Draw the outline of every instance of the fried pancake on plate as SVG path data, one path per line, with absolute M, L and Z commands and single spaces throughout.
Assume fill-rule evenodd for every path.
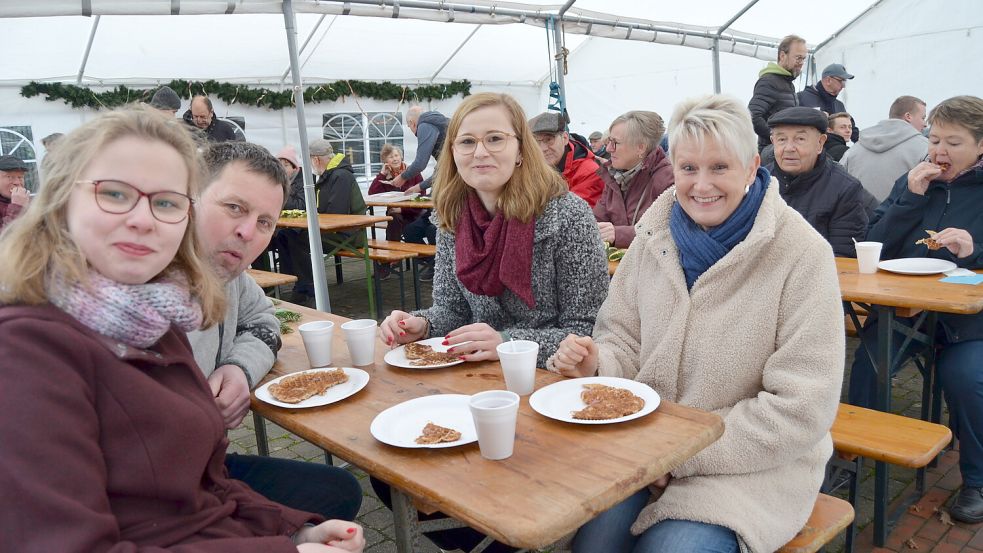
M 413 343 L 405 345 L 405 354 L 411 365 L 418 366 L 428 366 L 445 364 L 459 361 L 459 355 L 450 353 L 435 351 L 431 346 L 418 343 Z
M 404 347 L 406 358 L 411 360 L 416 359 L 421 359 L 426 353 L 434 351 L 431 346 L 420 343 L 408 343 Z
M 585 384 L 581 396 L 582 401 L 586 404 L 585 408 L 572 413 L 573 419 L 588 420 L 606 420 L 623 417 L 640 411 L 645 405 L 645 400 L 626 389 L 613 387 L 601 384 Z
M 437 425 L 429 421 L 422 431 L 421 435 L 414 440 L 418 444 L 435 444 L 445 442 L 453 442 L 461 439 L 461 433 L 455 430 Z
M 930 250 L 937 250 L 943 247 L 939 243 L 934 237 L 937 233 L 936 231 L 926 230 L 925 232 L 929 235 L 927 238 L 923 238 L 915 242 L 916 245 L 923 244 Z
M 314 396 L 324 394 L 329 388 L 348 381 L 349 377 L 340 367 L 330 371 L 306 372 L 289 376 L 270 386 L 269 391 L 272 397 L 281 402 L 295 404 Z

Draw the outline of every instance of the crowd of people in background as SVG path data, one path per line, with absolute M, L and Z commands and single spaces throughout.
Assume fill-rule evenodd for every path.
M 436 246 L 419 279 L 434 281 L 432 306 L 412 312 L 394 311 L 381 323 L 380 338 L 389 346 L 440 336 L 463 361 L 496 360 L 498 344 L 516 338 L 539 343 L 538 366 L 571 378 L 606 374 L 645 382 L 667 400 L 717 413 L 726 421 L 719 441 L 581 528 L 570 545 L 575 552 L 774 551 L 796 534 L 809 515 L 832 449 L 829 431 L 843 385 L 845 342 L 834 257 L 854 257 L 856 240 L 883 241 L 883 257 L 936 257 L 973 270 L 983 265 L 983 98 L 956 95 L 933 107 L 907 94 L 886 105 L 887 119 L 860 130 L 839 96 L 853 76 L 838 62 L 823 68 L 821 80 L 797 93 L 794 84 L 809 56 L 805 39 L 791 34 L 780 42 L 776 60 L 762 69 L 747 106 L 723 94 L 682 100 L 667 121 L 656 111 L 626 110 L 601 131 L 578 134 L 564 111 L 546 111 L 530 118 L 508 94 L 480 93 L 465 98 L 451 116 L 412 105 L 405 122 L 418 141 L 412 161 L 394 144 L 383 145 L 369 193 L 397 192 L 432 195 L 434 210 L 390 208 L 386 238 Z M 0 391 L 0 486 L 19 499 L 7 539 L 40 551 L 95 551 L 121 543 L 169 548 L 216 539 L 215 550 L 361 552 L 366 541 L 355 518 L 362 490 L 349 474 L 335 467 L 227 454 L 225 432 L 242 422 L 252 389 L 269 373 L 282 342 L 271 302 L 243 271 L 260 256 L 276 251 L 280 270 L 299 277 L 290 300 L 312 306 L 314 287 L 309 237 L 305 230 L 276 229 L 281 209 L 311 209 L 323 214 L 364 214 L 367 207 L 349 156 L 322 137 L 307 144 L 313 176 L 305 176 L 296 145 L 272 153 L 245 140 L 240 128 L 217 117 L 207 96 L 194 96 L 181 117 L 182 98 L 163 86 L 146 107 L 129 107 L 102 115 L 63 136 L 46 137 L 43 185 L 33 199 L 23 184 L 28 167 L 14 156 L 0 156 L 0 330 Z M 938 321 L 939 372 L 960 449 L 962 488 L 950 509 L 954 520 L 983 523 L 983 315 L 941 315 Z M 850 403 L 872 407 L 877 380 L 869 357 L 858 350 L 848 381 Z M 427 534 L 443 548 L 471 548 L 485 537 L 465 528 Z M 605 245 L 628 249 L 618 271 L 609 279 Z M 362 233 L 321 234 L 322 241 L 366 246 Z M 938 250 L 915 243 L 932 229 Z M 379 496 L 388 500 L 386 484 L 372 481 Z M 304 197 L 309 177 L 315 204 Z M 487 551 L 515 551 L 496 542 Z

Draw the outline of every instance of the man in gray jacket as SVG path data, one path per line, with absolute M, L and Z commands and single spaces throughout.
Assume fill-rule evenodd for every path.
M 246 142 L 225 142 L 210 145 L 203 154 L 208 171 L 196 209 L 196 229 L 203 256 L 226 283 L 227 311 L 223 322 L 208 329 L 187 334 L 196 360 L 203 372 L 227 427 L 231 429 L 239 426 L 249 407 L 250 391 L 272 368 L 281 345 L 279 326 L 272 303 L 245 270 L 267 245 L 273 235 L 289 182 L 280 162 L 262 147 Z M 231 477 L 243 481 L 267 498 L 295 508 L 321 514 L 327 518 L 352 520 L 359 510 L 361 494 L 357 480 L 344 470 L 319 464 L 255 456 L 229 454 L 225 462 Z
M 849 173 L 860 180 L 868 191 L 875 196 L 878 201 L 883 201 L 889 194 L 896 180 L 904 175 L 925 158 L 928 148 L 928 140 L 920 133 L 925 127 L 926 103 L 914 96 L 901 96 L 892 103 L 889 113 L 889 119 L 881 121 L 872 127 L 865 129 L 858 143 L 844 154 L 840 162 Z

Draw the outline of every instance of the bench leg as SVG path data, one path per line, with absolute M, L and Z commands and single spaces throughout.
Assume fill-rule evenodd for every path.
M 406 312 L 405 293 L 404 271 L 403 268 L 402 263 L 400 263 L 400 270 L 398 273 L 399 286 L 400 296 L 400 309 Z
M 341 258 L 335 254 L 334 259 L 334 263 L 336 275 L 336 280 L 337 284 L 342 284 L 344 279 L 343 276 L 343 271 L 342 269 Z
M 417 511 L 409 497 L 399 489 L 392 487 L 392 496 L 394 523 L 394 539 L 396 543 L 396 549 L 398 553 L 413 553 L 419 550 L 419 533 Z
M 876 460 L 875 465 L 874 523 L 873 536 L 874 545 L 878 547 L 883 547 L 885 543 L 888 532 L 887 514 L 888 506 L 888 494 L 889 468 L 886 462 Z
M 419 259 L 415 258 L 412 261 L 413 282 L 414 292 L 414 297 L 415 305 L 417 310 L 421 309 L 421 295 L 420 291 L 419 268 Z
M 269 457 L 268 440 L 265 423 L 265 419 L 255 412 L 253 412 L 254 431 L 256 438 L 258 455 L 265 457 Z
M 381 265 L 379 262 L 373 262 L 373 266 L 368 278 L 371 282 L 369 284 L 369 312 L 375 311 L 377 315 L 377 319 L 382 320 L 383 316 L 382 300 L 381 281 L 378 277 Z M 373 303 L 373 291 L 375 298 Z

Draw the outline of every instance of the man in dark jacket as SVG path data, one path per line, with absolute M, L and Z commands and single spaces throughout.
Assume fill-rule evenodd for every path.
M 755 131 L 758 136 L 759 151 L 770 143 L 770 130 L 767 121 L 772 115 L 786 108 L 798 105 L 793 81 L 800 74 L 808 54 L 808 50 L 804 39 L 795 35 L 787 35 L 780 43 L 778 49 L 778 63 L 771 62 L 759 72 L 759 78 L 755 85 L 753 95 L 748 105 Z
M 207 142 L 241 141 L 245 138 L 236 135 L 234 125 L 226 121 L 219 120 L 215 115 L 211 101 L 207 96 L 196 96 L 192 98 L 190 107 L 183 115 L 183 119 L 192 129 L 197 131 Z
M 566 132 L 566 121 L 560 112 L 544 112 L 528 121 L 537 143 L 547 162 L 563 175 L 570 191 L 584 199 L 592 209 L 599 199 L 605 184 L 597 174 L 599 166 L 594 153 L 587 145 L 582 136 Z
M 781 111 L 768 119 L 772 130 L 771 139 L 775 149 L 775 163 L 768 168 L 778 180 L 782 198 L 802 215 L 831 245 L 836 256 L 855 257 L 854 239 L 863 240 L 869 218 L 864 203 L 864 190 L 859 181 L 850 175 L 837 163 L 831 160 L 823 151 L 828 120 L 821 112 L 811 108 L 793 107 Z
M 839 161 L 849 148 L 845 142 L 851 139 L 852 129 L 852 118 L 847 112 L 839 112 L 829 115 L 828 120 L 828 127 L 826 133 L 827 138 L 824 147 L 824 151 L 835 161 Z
M 831 64 L 824 69 L 819 83 L 808 87 L 797 93 L 798 105 L 820 109 L 830 116 L 838 113 L 847 112 L 844 103 L 837 99 L 838 94 L 846 87 L 846 81 L 854 78 L 854 75 L 847 72 L 842 64 Z M 851 117 L 852 132 L 847 139 L 855 143 L 859 140 L 859 130 Z

